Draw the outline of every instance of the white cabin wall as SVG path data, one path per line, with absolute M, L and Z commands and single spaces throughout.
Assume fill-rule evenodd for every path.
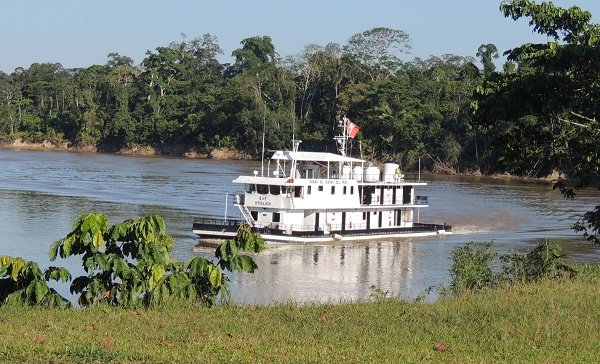
M 394 226 L 395 225 L 394 216 L 394 211 L 382 211 L 382 228 L 390 228 Z
M 314 227 L 316 222 L 316 213 L 305 213 L 305 215 L 303 219 L 303 225 Z
M 260 223 L 268 223 L 272 222 L 273 214 L 272 212 L 268 211 L 259 211 L 258 214 L 258 220 L 256 220 Z
M 283 212 L 281 218 L 282 222 L 286 224 L 287 225 L 305 225 L 304 212 L 302 211 L 298 212 L 294 212 L 286 211 L 288 212 Z
M 351 230 L 366 229 L 366 220 L 363 220 L 363 212 L 357 211 L 346 212 L 346 225 L 345 229 L 347 230 Z
M 297 209 L 326 209 L 332 206 L 339 208 L 356 208 L 360 206 L 359 194 L 357 182 L 353 180 L 330 180 L 323 179 L 319 180 L 310 180 L 310 184 L 304 185 L 303 190 L 302 198 L 293 198 L 293 207 Z M 332 186 L 335 192 L 332 195 Z M 344 195 L 344 188 L 346 192 Z

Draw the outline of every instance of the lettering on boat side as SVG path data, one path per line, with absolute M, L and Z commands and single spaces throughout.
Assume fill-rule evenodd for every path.
M 267 197 L 263 197 L 261 196 L 260 195 L 259 200 L 255 201 L 255 205 L 264 206 L 271 206 L 271 202 L 269 201 L 267 201 Z
M 327 184 L 348 184 L 348 181 L 346 180 L 336 180 L 328 179 L 314 180 L 314 179 L 309 181 L 310 184 L 322 184 L 320 185 Z

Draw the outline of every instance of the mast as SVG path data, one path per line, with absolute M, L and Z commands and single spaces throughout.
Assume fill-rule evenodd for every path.
M 346 156 L 346 148 L 348 137 L 348 120 L 346 116 L 344 115 L 342 119 L 338 121 L 338 127 L 342 128 L 342 135 L 335 136 L 334 139 L 337 143 L 338 145 L 338 149 L 339 153 L 343 156 Z
M 262 147 L 261 166 L 261 177 L 265 176 L 264 175 L 264 169 L 265 149 L 265 140 L 266 122 L 266 104 L 263 118 L 263 124 L 262 143 Z

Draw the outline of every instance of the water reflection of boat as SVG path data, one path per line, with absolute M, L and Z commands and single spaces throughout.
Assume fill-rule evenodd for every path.
M 378 291 L 385 292 L 390 295 L 412 300 L 425 291 L 429 286 L 442 283 L 447 273 L 446 256 L 438 255 L 434 267 L 446 269 L 441 274 L 430 266 L 426 267 L 419 260 L 423 238 L 407 238 L 401 243 L 390 241 L 308 244 L 269 244 L 267 248 L 253 257 L 259 268 L 251 275 L 234 272 L 228 274 L 233 301 L 242 304 L 265 304 L 293 302 L 300 303 L 334 303 L 367 300 Z M 206 257 L 214 253 L 214 249 L 194 247 L 193 251 Z M 426 299 L 433 299 L 433 294 Z
M 236 195 L 234 205 L 238 207 L 243 218 L 236 219 L 230 218 L 217 219 L 195 218 L 193 224 L 193 232 L 202 238 L 219 239 L 233 237 L 241 223 L 247 223 L 267 241 L 282 242 L 323 242 L 341 240 L 362 240 L 385 239 L 407 236 L 423 236 L 451 233 L 451 227 L 445 224 L 420 223 L 419 218 L 420 209 L 428 207 L 427 196 L 416 195 L 415 186 L 426 186 L 424 182 L 406 180 L 397 163 L 384 163 L 382 171 L 371 163 L 345 155 L 347 141 L 355 136 L 358 127 L 345 117 L 339 122 L 344 133 L 336 138 L 340 154 L 321 152 L 298 151 L 301 141 L 293 140 L 293 151 L 276 151 L 271 158 L 276 164 L 271 172 L 270 163 L 266 173 L 254 171 L 253 175 L 240 176 L 232 182 L 245 185 L 245 194 Z

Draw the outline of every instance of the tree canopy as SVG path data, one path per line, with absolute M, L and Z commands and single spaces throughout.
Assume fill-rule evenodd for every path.
M 600 95 L 600 27 L 590 23 L 592 14 L 576 6 L 566 9 L 544 2 L 538 4 L 533 1 L 514 0 L 502 2 L 500 9 L 505 16 L 517 20 L 523 17 L 529 18 L 534 31 L 548 36 L 553 41 L 537 44 L 526 44 L 507 51 L 508 60 L 517 64 L 516 72 L 491 73 L 477 89 L 475 105 L 475 119 L 484 131 L 487 140 L 494 146 L 487 151 L 490 163 L 497 161 L 505 170 L 519 175 L 542 176 L 554 172 L 560 174 L 555 186 L 568 197 L 573 197 L 578 189 L 589 187 L 600 187 L 600 128 L 597 120 Z M 587 233 L 591 230 L 590 240 L 599 229 L 598 207 L 577 224 L 576 228 Z
M 191 39 L 184 34 L 180 40 L 147 52 L 140 65 L 134 66 L 131 58 L 117 53 L 108 53 L 106 64 L 80 69 L 65 69 L 59 64 L 36 64 L 0 76 L 0 137 L 5 143 L 20 138 L 32 142 L 48 141 L 112 152 L 138 146 L 149 146 L 161 153 L 182 154 L 189 151 L 207 155 L 215 148 L 230 148 L 243 151 L 255 158 L 261 155 L 263 130 L 267 150 L 287 147 L 293 135 L 302 139 L 304 148 L 331 150 L 338 120 L 343 115 L 353 118 L 362 129 L 352 153 L 368 155 L 380 160 L 397 159 L 405 169 L 416 168 L 418 159 L 423 158 L 423 168 L 454 173 L 460 170 L 476 169 L 477 158 L 471 153 L 477 149 L 475 134 L 465 134 L 471 124 L 468 106 L 472 99 L 472 88 L 482 80 L 472 57 L 448 55 L 404 63 L 399 56 L 410 51 L 410 36 L 402 30 L 379 27 L 350 36 L 347 44 L 308 45 L 302 53 L 281 59 L 270 36 L 246 37 L 232 53 L 232 64 L 220 64 L 216 57 L 222 53 L 217 38 L 209 34 Z

